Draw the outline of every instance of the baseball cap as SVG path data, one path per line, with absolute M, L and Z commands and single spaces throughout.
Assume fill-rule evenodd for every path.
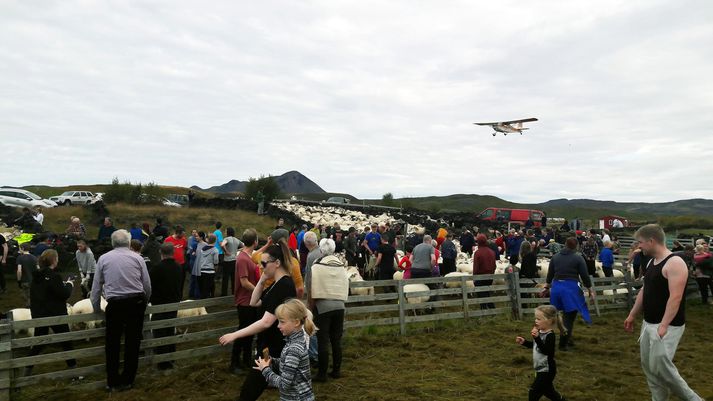
M 289 235 L 289 232 L 285 229 L 279 228 L 281 229 L 277 229 L 272 232 L 271 237 L 273 242 L 277 242 L 281 239 L 283 238 L 288 239 Z

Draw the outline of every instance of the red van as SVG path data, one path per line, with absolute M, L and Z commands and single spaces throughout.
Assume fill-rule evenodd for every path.
M 538 210 L 522 209 L 500 208 L 491 207 L 484 210 L 477 215 L 478 218 L 485 221 L 508 223 L 516 223 L 524 226 L 529 217 L 533 222 L 535 227 L 541 227 L 541 220 L 544 212 Z

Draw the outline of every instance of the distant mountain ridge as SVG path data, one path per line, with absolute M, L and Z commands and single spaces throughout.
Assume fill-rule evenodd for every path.
M 326 191 L 304 175 L 297 171 L 290 171 L 278 176 L 274 177 L 282 193 L 287 194 L 301 193 L 318 194 L 326 193 Z M 234 179 L 224 184 L 203 189 L 197 186 L 193 186 L 190 188 L 217 193 L 244 192 L 248 181 L 242 181 Z

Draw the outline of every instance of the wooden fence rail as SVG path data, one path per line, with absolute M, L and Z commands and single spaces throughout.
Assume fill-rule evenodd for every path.
M 401 334 L 406 333 L 408 324 L 422 322 L 496 315 L 510 315 L 519 318 L 532 313 L 537 305 L 548 303 L 549 299 L 540 297 L 542 279 L 520 279 L 516 273 L 471 276 L 443 277 L 404 280 L 363 281 L 350 283 L 351 288 L 374 288 L 370 295 L 350 295 L 346 303 L 345 328 L 398 325 Z M 74 325 L 91 321 L 103 322 L 104 314 L 97 313 L 81 315 L 41 318 L 23 321 L 14 321 L 9 313 L 7 321 L 0 322 L 0 400 L 9 400 L 16 389 L 37 384 L 45 380 L 59 380 L 85 376 L 92 379 L 85 381 L 84 387 L 99 387 L 104 385 L 104 327 L 98 327 L 36 337 L 18 337 L 16 331 L 60 324 Z M 230 349 L 217 344 L 217 337 L 237 329 L 237 313 L 233 306 L 233 296 L 147 307 L 139 367 L 151 366 L 161 362 L 210 357 Z M 590 303 L 590 309 L 599 316 L 601 311 L 629 309 L 641 284 L 626 273 L 625 277 L 593 278 L 596 299 Z M 208 314 L 162 320 L 150 321 L 151 314 L 194 308 L 211 308 Z M 68 341 L 72 342 L 75 349 L 68 351 L 49 350 L 36 356 L 28 356 L 29 349 L 34 346 L 58 345 Z M 169 327 L 189 328 L 186 332 L 178 331 L 169 337 L 153 338 L 151 330 Z M 170 353 L 155 354 L 155 347 L 176 344 L 180 349 Z M 42 373 L 26 376 L 19 374 L 26 366 L 39 366 Z M 65 369 L 64 362 L 68 359 L 79 359 L 79 367 Z M 698 294 L 695 281 L 690 281 L 687 294 Z M 425 284 L 427 289 L 413 291 L 413 284 Z M 474 286 L 473 281 L 477 278 L 480 285 Z

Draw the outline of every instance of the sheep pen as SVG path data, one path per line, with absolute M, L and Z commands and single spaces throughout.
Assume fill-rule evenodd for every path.
M 529 317 L 521 321 L 500 316 L 494 317 L 424 323 L 414 327 L 407 336 L 399 336 L 395 327 L 348 329 L 344 338 L 343 378 L 313 385 L 319 400 L 449 400 L 458 399 L 481 400 L 520 400 L 526 398 L 528 387 L 533 377 L 531 351 L 515 344 L 514 336 L 527 334 L 533 322 Z M 578 323 L 576 348 L 571 352 L 557 352 L 558 370 L 556 386 L 568 399 L 589 400 L 641 400 L 650 398 L 644 377 L 639 365 L 639 351 L 636 334 L 625 333 L 622 327 L 626 312 L 615 312 L 595 319 L 591 328 Z M 161 374 L 151 368 L 140 369 L 135 390 L 111 395 L 112 400 L 152 400 L 157 397 L 181 399 L 222 400 L 235 398 L 245 375 L 233 376 L 227 372 L 229 351 L 214 359 L 182 362 L 169 374 Z M 705 357 L 708 348 L 707 334 L 713 327 L 708 308 L 694 303 L 688 307 L 687 329 L 675 358 L 682 376 L 705 398 L 713 398 L 713 388 L 706 384 L 713 380 L 713 374 Z M 67 383 L 54 382 L 21 390 L 12 398 L 17 400 L 54 399 L 71 399 L 77 401 L 108 399 L 103 390 L 90 390 Z M 266 392 L 260 399 L 277 400 L 280 394 L 274 389 Z

